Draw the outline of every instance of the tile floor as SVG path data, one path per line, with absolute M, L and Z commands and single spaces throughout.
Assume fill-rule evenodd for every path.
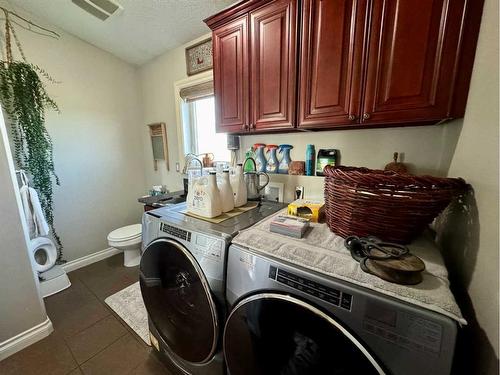
M 135 375 L 170 375 L 163 365 L 154 355 L 151 350 L 104 302 L 106 298 L 138 280 L 138 267 L 127 268 L 123 267 L 123 255 L 120 254 L 69 273 L 72 286 L 64 291 L 45 299 L 47 312 L 54 326 L 54 332 L 48 337 L 0 362 L 0 374 L 5 375 L 100 375 L 130 374 Z

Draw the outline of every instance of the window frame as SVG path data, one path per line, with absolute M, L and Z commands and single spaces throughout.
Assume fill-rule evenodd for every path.
M 189 151 L 186 152 L 186 144 L 190 144 L 190 148 L 193 147 L 195 140 L 191 139 L 185 139 L 184 134 L 184 130 L 185 126 L 192 126 L 189 123 L 189 105 L 184 105 L 186 104 L 180 95 L 180 89 L 211 81 L 213 81 L 213 72 L 211 70 L 174 82 L 174 90 L 176 117 L 176 125 L 178 144 L 179 144 L 178 151 L 179 152 L 178 157 L 180 167 L 181 169 L 184 162 L 185 156 Z

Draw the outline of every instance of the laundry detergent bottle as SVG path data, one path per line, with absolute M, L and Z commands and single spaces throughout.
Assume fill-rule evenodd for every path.
M 288 144 L 282 144 L 278 146 L 279 152 L 283 154 L 283 156 L 279 164 L 278 173 L 283 174 L 288 174 L 289 169 L 289 165 L 291 161 L 290 152 L 292 148 L 293 150 L 293 146 Z
M 279 163 L 279 161 L 277 155 L 278 146 L 276 145 L 270 144 L 272 145 L 267 145 L 267 151 L 270 155 L 268 161 L 267 159 L 267 164 L 266 169 L 267 173 L 278 173 Z
M 239 207 L 244 206 L 247 202 L 247 188 L 244 179 L 243 168 L 243 164 L 239 163 L 236 167 L 235 174 L 231 176 L 230 180 L 234 198 L 234 207 Z
M 217 185 L 216 176 L 216 172 L 214 171 L 209 173 L 209 176 L 200 178 L 194 181 L 192 188 L 193 192 L 191 200 L 188 203 L 188 211 L 196 215 L 208 218 L 212 218 L 220 215 L 222 211 L 220 192 Z
M 255 153 L 255 157 L 256 167 L 257 172 L 266 172 L 266 168 L 267 162 L 265 154 L 265 149 L 266 145 L 261 143 L 255 143 L 253 147 Z
M 229 174 L 229 169 L 223 171 L 219 186 L 218 186 L 220 193 L 221 202 L 221 206 L 222 212 L 228 212 L 234 209 L 234 197 L 232 188 L 230 183 Z

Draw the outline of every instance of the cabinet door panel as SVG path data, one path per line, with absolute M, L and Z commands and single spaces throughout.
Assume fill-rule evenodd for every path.
M 248 92 L 249 88 L 248 81 L 248 37 L 247 30 L 248 18 L 245 16 L 215 30 L 213 34 L 214 76 L 214 84 L 216 115 L 216 124 L 217 132 L 241 132 L 248 128 L 248 118 L 249 114 L 248 107 Z
M 456 51 L 461 21 L 460 14 L 454 14 L 460 7 L 461 0 L 373 0 L 372 18 L 370 35 L 364 107 L 364 121 L 368 123 L 414 122 L 420 120 L 439 120 L 446 117 L 452 92 Z
M 299 113 L 298 126 L 306 128 L 316 128 L 356 124 L 359 118 L 360 106 L 361 69 L 366 11 L 367 1 L 347 0 L 304 0 L 303 5 L 302 20 L 303 18 L 299 100 Z
M 289 128 L 294 126 L 296 87 L 296 0 L 281 0 L 269 4 L 250 13 L 251 53 L 251 92 L 252 124 L 254 129 L 258 130 L 282 128 Z

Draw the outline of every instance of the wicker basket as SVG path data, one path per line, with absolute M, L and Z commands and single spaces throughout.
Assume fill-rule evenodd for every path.
M 452 198 L 465 190 L 466 186 L 465 181 L 461 179 L 439 178 L 428 176 L 414 176 L 396 173 L 391 171 L 371 170 L 367 168 L 345 167 L 336 167 L 326 166 L 324 172 L 325 176 L 325 208 L 327 224 L 333 232 L 343 237 L 352 235 L 363 236 L 373 235 L 383 240 L 405 244 L 410 242 L 423 231 L 426 227 L 450 202 Z

